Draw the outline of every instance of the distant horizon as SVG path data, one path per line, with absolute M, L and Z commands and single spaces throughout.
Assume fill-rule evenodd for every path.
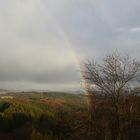
M 6 91 L 4 92 L 8 91 L 6 92 L 11 91 L 24 92 L 59 92 L 57 93 L 62 92 L 75 93 L 75 92 L 84 93 L 84 90 L 79 90 L 81 89 L 77 90 L 79 89 L 75 90 L 54 90 L 40 89 L 6 89 L 0 88 L 0 93 L 2 91 Z

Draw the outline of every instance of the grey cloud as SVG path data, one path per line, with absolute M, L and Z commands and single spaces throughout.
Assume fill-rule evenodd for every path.
M 64 28 L 67 32 L 68 35 L 74 43 L 80 53 L 84 53 L 87 57 L 94 57 L 98 59 L 104 55 L 104 54 L 114 50 L 117 48 L 121 51 L 125 53 L 127 53 L 136 57 L 139 59 L 139 54 L 138 56 L 140 41 L 139 42 L 140 34 L 135 32 L 135 33 L 130 32 L 131 28 L 136 28 L 140 26 L 139 13 L 140 2 L 138 0 L 134 1 L 123 0 L 116 1 L 108 0 L 107 2 L 102 0 L 103 1 L 98 2 L 93 0 L 94 6 L 92 7 L 89 2 L 87 7 L 87 5 L 72 9 L 71 8 L 70 4 L 66 6 L 66 10 L 64 6 L 64 9 L 68 12 L 65 14 L 66 13 L 61 14 L 60 21 L 64 24 Z M 81 3 L 76 1 L 75 5 Z M 120 30 L 122 27 L 122 31 Z
M 68 52 L 68 49 L 60 49 L 58 50 L 52 47 L 47 47 L 29 46 L 31 47 L 19 46 L 15 47 L 8 45 L 11 47 L 0 47 L 1 50 L 0 55 L 0 66 L 1 64 L 0 71 L 0 80 L 7 81 L 26 80 L 38 82 L 55 82 L 55 78 L 57 83 L 58 82 L 63 82 L 64 80 L 69 81 L 73 81 L 77 79 L 76 76 L 78 72 L 77 70 L 76 72 L 75 62 L 72 58 L 71 56 L 71 52 Z M 62 51 L 60 52 L 58 54 L 58 51 Z
M 68 83 L 70 88 L 73 85 L 80 85 L 79 74 L 76 61 L 73 57 L 73 52 L 69 49 L 68 44 L 71 45 L 81 59 L 82 63 L 85 59 L 94 58 L 97 60 L 101 59 L 104 55 L 116 49 L 116 48 L 121 52 L 127 53 L 139 59 L 140 43 L 139 39 L 140 37 L 140 32 L 136 29 L 140 28 L 139 8 L 140 4 L 139 0 L 132 1 L 126 0 L 74 0 L 58 0 L 13 0 L 15 1 L 7 0 L 4 1 L 0 0 L 0 42 L 0 85 L 7 87 L 26 87 L 28 84 L 32 87 L 44 88 L 47 84 L 49 88 L 58 88 L 59 87 L 64 88 Z
M 79 78 L 77 74 L 76 74 L 74 69 L 73 71 L 73 67 L 63 68 L 65 69 L 61 70 L 56 69 L 51 72 L 46 70 L 47 71 L 37 72 L 33 70 L 35 69 L 32 69 L 32 72 L 20 70 L 19 69 L 15 67 L 12 67 L 6 70 L 4 70 L 0 69 L 1 73 L 0 74 L 0 81 L 7 82 L 15 82 L 19 81 L 19 82 L 23 81 L 25 82 L 42 83 L 57 84 L 61 84 L 72 83 L 79 82 Z
M 111 7 L 111 11 L 113 14 L 114 18 L 116 18 L 116 23 L 117 21 L 118 26 L 129 29 L 130 28 L 135 27 L 139 27 L 140 25 L 140 16 L 139 14 L 140 10 L 139 6 L 140 8 L 140 1 L 138 0 L 133 1 L 125 0 L 118 0 L 114 2 L 115 1 L 109 0 L 110 2 Z

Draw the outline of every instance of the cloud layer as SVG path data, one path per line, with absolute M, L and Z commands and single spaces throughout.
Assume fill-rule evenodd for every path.
M 21 0 L 0 0 L 0 73 L 0 88 L 27 89 L 47 89 L 54 90 L 79 89 L 80 85 L 79 70 L 77 66 L 76 54 L 82 61 L 88 58 L 94 58 L 98 61 L 106 54 L 113 51 L 116 48 L 123 53 L 129 54 L 139 59 L 140 45 L 140 17 L 139 13 L 140 1 L 138 0 L 133 1 L 125 0 L 73 0 Z M 71 44 L 73 48 L 69 48 Z

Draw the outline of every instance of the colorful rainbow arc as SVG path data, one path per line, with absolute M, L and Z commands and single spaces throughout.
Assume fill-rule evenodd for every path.
M 84 90 L 84 92 L 88 98 L 86 99 L 88 99 L 87 103 L 89 107 L 89 108 L 93 108 L 93 99 L 92 95 L 89 91 L 88 88 L 89 90 L 89 85 L 87 81 L 84 77 L 84 74 L 82 65 L 79 57 L 76 50 L 75 49 L 74 45 L 73 45 L 64 29 L 63 29 L 62 25 L 58 19 L 51 13 L 49 13 L 51 12 L 47 10 L 47 12 L 48 12 L 50 16 L 53 20 L 55 23 L 57 27 L 60 31 L 60 32 L 64 38 L 66 43 L 66 45 L 72 53 L 72 57 L 74 58 L 76 65 L 77 66 L 79 70 L 79 74 L 81 82 L 81 84 Z

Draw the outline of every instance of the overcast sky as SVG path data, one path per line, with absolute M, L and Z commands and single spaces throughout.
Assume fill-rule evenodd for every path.
M 80 88 L 79 72 L 78 65 L 78 57 L 82 62 L 89 58 L 93 58 L 98 61 L 106 54 L 118 49 L 120 52 L 129 54 L 133 57 L 140 59 L 139 55 L 140 51 L 140 0 L 0 0 L 0 88 L 13 89 L 31 89 L 54 90 L 75 90 Z

